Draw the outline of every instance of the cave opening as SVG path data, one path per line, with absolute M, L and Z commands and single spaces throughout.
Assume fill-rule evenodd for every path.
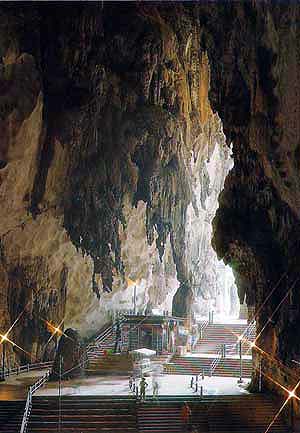
M 194 180 L 193 184 L 195 201 L 188 206 L 187 213 L 187 242 L 186 240 L 188 254 L 189 272 L 193 294 L 191 307 L 192 313 L 199 320 L 203 320 L 213 313 L 216 321 L 231 321 L 239 318 L 246 319 L 245 312 L 240 311 L 240 304 L 233 271 L 230 266 L 219 260 L 212 245 L 213 231 L 213 222 L 218 206 L 218 199 L 224 187 L 224 183 L 229 171 L 233 169 L 234 163 L 231 151 L 227 146 L 220 121 L 218 121 L 218 128 L 211 138 L 210 153 L 202 159 L 201 168 L 199 172 L 195 160 L 191 161 L 191 170 Z M 245 305 L 241 308 L 245 310 Z

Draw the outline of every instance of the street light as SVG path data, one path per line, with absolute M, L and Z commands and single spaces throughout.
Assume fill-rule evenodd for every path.
M 240 336 L 239 336 L 238 340 L 239 344 L 239 351 L 240 367 L 239 378 L 238 382 L 239 384 L 243 383 L 242 376 L 242 338 L 244 337 Z
M 134 315 L 136 315 L 136 285 L 134 285 L 133 296 L 133 307 Z
M 2 369 L 0 381 L 5 381 L 5 341 L 3 338 L 2 345 Z

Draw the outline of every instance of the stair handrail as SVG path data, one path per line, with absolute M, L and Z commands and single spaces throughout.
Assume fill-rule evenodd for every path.
M 48 370 L 45 375 L 42 376 L 39 380 L 29 387 L 29 390 L 27 396 L 26 403 L 22 420 L 21 428 L 20 429 L 20 433 L 26 433 L 30 414 L 31 413 L 32 405 L 32 398 L 34 393 L 49 380 L 50 373 Z
M 210 376 L 212 376 L 214 371 L 223 357 L 223 350 L 224 349 L 220 348 L 217 353 L 216 357 L 213 360 L 210 366 Z
M 149 317 L 147 316 L 146 316 L 142 318 L 134 327 L 129 329 L 130 330 L 126 332 L 128 333 L 124 332 L 124 335 L 128 335 L 131 332 L 139 327 L 140 327 L 140 325 Z
M 98 346 L 96 347 L 100 347 L 101 344 L 107 337 L 109 335 L 113 332 L 113 329 L 117 326 L 117 322 L 115 321 L 96 337 L 93 342 L 92 342 L 88 345 L 86 349 L 86 353 L 88 353 L 93 350 L 93 347 Z M 125 321 L 125 317 L 124 315 L 120 315 L 118 321 L 120 326 Z
M 251 333 L 252 335 L 254 331 L 255 333 L 256 325 L 256 321 L 254 320 L 252 320 L 249 324 L 245 330 L 242 335 L 243 339 L 250 340 L 251 337 Z
M 203 337 L 203 332 L 207 327 L 209 324 L 209 320 L 207 320 L 203 322 L 200 322 L 200 326 L 199 329 L 200 335 L 199 339 L 202 339 Z

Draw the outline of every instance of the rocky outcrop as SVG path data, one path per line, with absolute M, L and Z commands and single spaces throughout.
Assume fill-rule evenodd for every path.
M 59 341 L 58 346 L 50 375 L 50 379 L 55 381 L 61 378 L 64 380 L 79 376 L 83 374 L 83 365 L 85 354 L 84 354 L 78 331 L 68 327 L 64 333 L 59 335 Z
M 296 295 L 299 289 L 299 223 L 298 186 L 299 178 L 296 173 L 299 136 L 298 113 L 299 100 L 298 95 L 299 81 L 298 72 L 299 44 L 297 36 L 298 32 L 299 6 L 294 3 L 277 4 L 265 3 L 253 4 L 249 3 L 227 8 L 227 16 L 226 39 L 217 30 L 208 41 L 212 73 L 212 84 L 211 101 L 221 117 L 228 142 L 233 142 L 234 168 L 226 179 L 225 188 L 219 199 L 220 206 L 214 222 L 214 244 L 219 256 L 234 269 L 241 298 L 246 295 L 248 304 L 256 306 L 258 330 L 264 329 L 257 343 L 270 355 L 262 357 L 263 370 L 269 376 L 290 388 L 296 381 L 297 368 L 292 359 L 299 359 L 300 347 L 291 336 L 291 329 L 295 330 L 300 318 L 300 310 Z M 265 386 L 279 390 L 269 379 L 264 378 Z M 260 355 L 255 361 L 258 368 Z

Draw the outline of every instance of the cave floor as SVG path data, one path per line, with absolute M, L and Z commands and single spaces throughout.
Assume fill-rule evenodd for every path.
M 45 374 L 46 370 L 37 370 L 35 371 L 31 371 L 27 373 L 23 373 L 19 375 L 15 375 L 11 376 L 4 381 L 6 382 L 0 382 L 0 401 L 9 400 L 22 400 L 26 399 L 29 387 L 36 382 L 39 378 Z
M 129 395 L 128 376 L 112 375 L 107 375 L 103 376 L 92 376 L 73 379 L 62 382 L 62 395 L 68 396 L 77 395 Z M 36 382 L 38 378 L 45 374 L 45 370 L 39 370 L 8 377 L 4 383 L 0 383 L 0 401 L 7 400 L 22 400 L 26 399 L 29 386 Z M 239 395 L 247 393 L 246 388 L 251 380 L 245 378 L 240 386 L 237 382 L 237 378 L 231 377 L 205 377 L 205 379 L 199 381 L 199 392 L 202 384 L 204 395 Z M 196 395 L 193 389 L 190 388 L 191 375 L 172 375 L 161 375 L 156 378 L 159 385 L 159 395 Z M 58 382 L 49 382 L 35 394 L 40 396 L 53 395 L 58 395 Z M 149 385 L 147 389 L 147 395 L 152 395 L 152 379 L 148 376 L 147 381 Z
M 73 379 L 63 383 L 62 391 L 62 395 L 68 396 L 77 395 L 129 395 L 128 376 L 95 376 L 93 377 L 81 378 Z M 246 388 L 250 381 L 249 379 L 245 379 L 241 385 L 238 385 L 237 378 L 229 377 L 207 377 L 203 380 L 199 380 L 199 393 L 200 391 L 200 386 L 203 385 L 203 391 L 204 395 L 236 395 L 247 394 Z M 191 376 L 187 375 L 162 375 L 157 378 L 159 385 L 159 395 L 196 395 L 194 391 L 190 387 Z M 37 392 L 36 396 L 58 395 L 58 382 L 51 382 Z M 147 395 L 152 395 L 152 382 L 151 378 L 147 378 L 148 386 L 147 391 Z

